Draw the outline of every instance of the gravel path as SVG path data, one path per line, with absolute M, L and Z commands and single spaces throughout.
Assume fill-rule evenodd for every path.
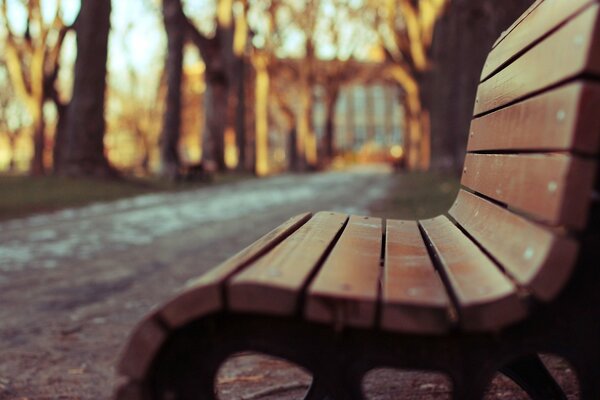
M 0 223 L 0 373 L 0 399 L 108 399 L 114 384 L 114 365 L 120 349 L 132 327 L 154 304 L 162 302 L 187 280 L 204 272 L 293 215 L 306 211 L 331 210 L 367 214 L 369 204 L 385 195 L 391 179 L 387 169 L 380 167 L 365 167 L 347 171 L 304 175 L 289 175 L 214 187 L 184 193 L 147 195 L 124 200 Z

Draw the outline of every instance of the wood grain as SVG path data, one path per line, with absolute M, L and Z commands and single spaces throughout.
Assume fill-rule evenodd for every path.
M 519 284 L 529 289 L 536 298 L 543 301 L 549 301 L 555 298 L 566 283 L 575 265 L 578 246 L 576 241 L 533 223 L 509 211 L 462 189 L 449 212 L 464 229 L 515 278 Z
M 382 243 L 382 221 L 377 218 L 352 216 L 341 237 L 308 289 L 305 311 L 305 315 L 309 320 L 332 323 L 338 326 L 372 327 L 375 323 L 375 316 L 379 290 L 380 262 Z
M 386 234 L 382 302 L 382 314 L 381 325 L 383 329 L 393 331 L 423 333 L 442 333 L 448 331 L 450 326 L 449 313 L 450 301 L 444 286 L 433 265 L 420 232 L 416 221 L 406 221 L 388 220 L 386 226 Z
M 563 226 L 573 229 L 583 229 L 586 224 L 596 167 L 595 162 L 564 154 L 533 154 L 511 155 L 483 154 L 467 154 L 464 165 L 461 183 L 472 190 L 504 203 L 550 225 Z
M 467 151 L 484 151 L 503 150 L 574 151 L 584 154 L 596 155 L 600 153 L 600 84 L 592 82 L 575 82 L 489 114 L 474 119 L 471 124 Z
M 586 7 L 594 3 L 595 0 L 554 0 L 550 1 L 535 2 L 508 30 L 506 34 L 501 37 L 488 56 L 483 68 L 481 76 L 481 80 L 486 79 L 505 63 L 515 56 L 520 54 L 530 46 L 556 28 L 561 24 L 572 18 L 580 12 Z
M 196 318 L 219 310 L 224 307 L 223 298 L 223 284 L 231 276 L 265 254 L 312 218 L 310 213 L 304 213 L 290 219 L 210 271 L 193 280 L 189 281 L 185 287 L 160 309 L 160 316 L 169 326 L 175 328 L 183 325 Z
M 319 265 L 327 251 L 334 242 L 339 232 L 343 229 L 348 217 L 344 214 L 329 212 L 318 212 L 314 217 L 277 246 L 273 250 L 233 277 L 227 285 L 228 300 L 230 309 L 243 312 L 258 312 L 279 315 L 292 315 L 298 308 L 298 300 L 310 276 Z
M 541 4 L 545 1 L 543 0 L 537 0 L 532 4 L 531 4 L 529 8 L 521 15 L 506 29 L 505 29 L 495 41 L 492 46 L 492 49 L 496 48 L 505 38 L 509 36 L 512 31 L 528 17 L 534 9 L 535 10 Z
M 500 329 L 510 323 L 522 319 L 526 314 L 526 308 L 523 302 L 518 298 L 516 288 L 510 281 L 481 250 L 443 215 L 434 219 L 419 221 L 430 242 L 457 302 L 460 326 L 465 330 L 479 331 Z
M 600 30 L 597 23 L 600 5 L 594 4 L 557 31 L 553 33 L 489 79 L 479 84 L 474 111 L 476 116 L 516 101 L 526 96 L 586 72 L 591 74 L 600 75 Z
M 145 376 L 158 350 L 165 341 L 168 334 L 158 322 L 155 317 L 155 314 L 151 314 L 137 324 L 127 342 L 119 359 L 119 363 L 117 367 L 118 372 L 135 380 L 142 380 Z

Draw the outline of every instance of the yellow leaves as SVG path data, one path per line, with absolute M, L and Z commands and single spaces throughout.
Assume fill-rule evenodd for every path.
M 256 69 L 255 92 L 255 118 L 256 172 L 257 176 L 263 176 L 267 174 L 269 170 L 268 159 L 268 104 L 269 82 L 269 76 L 267 68 L 268 62 L 268 56 L 257 52 L 252 58 L 252 63 Z
M 222 27 L 226 29 L 231 27 L 232 23 L 232 16 L 233 0 L 217 0 L 217 18 L 218 24 Z
M 235 55 L 239 57 L 243 55 L 245 49 L 247 44 L 248 34 L 248 25 L 246 17 L 246 13 L 245 10 L 235 15 L 235 27 L 233 43 L 233 51 Z

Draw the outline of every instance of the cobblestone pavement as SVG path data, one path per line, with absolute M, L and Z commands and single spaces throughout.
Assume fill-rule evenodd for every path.
M 17 399 L 109 399 L 115 384 L 114 366 L 120 349 L 133 326 L 152 306 L 165 300 L 187 280 L 202 273 L 253 241 L 292 215 L 305 211 L 332 210 L 366 215 L 372 202 L 384 197 L 394 179 L 384 167 L 364 167 L 352 170 L 305 175 L 289 175 L 260 180 L 254 180 L 174 194 L 156 194 L 0 223 L 0 400 Z M 224 367 L 218 379 L 222 399 L 298 399 L 311 378 L 296 368 L 282 365 L 282 361 L 254 355 L 233 357 Z M 399 375 L 394 371 L 383 370 L 365 380 L 365 388 L 372 399 L 448 399 L 449 383 L 442 378 L 413 373 Z M 517 398 L 513 387 L 505 383 L 490 398 Z M 394 395 L 398 388 L 410 389 L 406 396 Z

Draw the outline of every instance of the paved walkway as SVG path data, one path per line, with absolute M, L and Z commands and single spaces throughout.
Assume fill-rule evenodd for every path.
M 391 180 L 388 170 L 382 167 L 364 167 L 346 171 L 304 175 L 289 175 L 214 187 L 184 193 L 147 195 L 136 198 L 0 223 L 0 366 L 0 399 L 108 399 L 115 381 L 113 368 L 120 348 L 135 322 L 155 304 L 165 300 L 188 279 L 202 273 L 267 232 L 292 215 L 306 211 L 331 210 L 367 214 L 369 204 L 384 195 Z

